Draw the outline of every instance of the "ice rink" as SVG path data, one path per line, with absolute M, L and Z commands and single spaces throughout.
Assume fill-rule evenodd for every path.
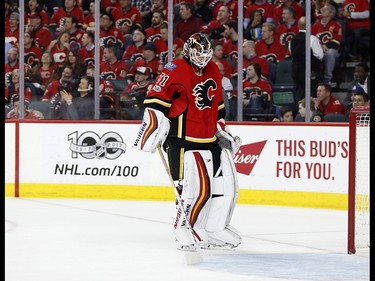
M 186 265 L 183 252 L 176 250 L 172 230 L 172 224 L 175 208 L 173 202 L 160 202 L 60 199 L 33 199 L 5 198 L 5 281 L 168 281 L 275 281 L 294 280 L 329 281 L 370 280 L 368 250 L 351 256 L 346 253 L 347 241 L 347 211 L 342 211 L 266 206 L 237 205 L 231 224 L 243 233 L 243 242 L 235 250 L 202 250 L 203 262 L 197 265 Z

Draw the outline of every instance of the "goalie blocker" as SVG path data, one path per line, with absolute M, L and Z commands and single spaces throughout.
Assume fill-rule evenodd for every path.
M 189 249 L 193 243 L 192 238 L 187 228 L 181 212 L 185 211 L 191 225 L 193 229 L 196 240 L 201 248 L 216 247 L 226 247 L 233 248 L 238 246 L 242 240 L 241 235 L 230 223 L 238 196 L 238 186 L 236 172 L 231 152 L 225 148 L 221 150 L 220 161 L 220 166 L 215 176 L 213 173 L 213 159 L 211 151 L 207 150 L 192 150 L 184 153 L 184 177 L 181 182 L 183 187 L 181 198 L 185 210 L 181 210 L 181 206 L 179 206 L 175 220 L 174 227 L 174 233 L 177 241 L 183 249 Z

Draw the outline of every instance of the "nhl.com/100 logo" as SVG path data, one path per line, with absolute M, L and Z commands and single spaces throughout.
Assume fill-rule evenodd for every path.
M 72 158 L 78 158 L 78 154 L 87 159 L 108 159 L 113 160 L 117 158 L 126 151 L 126 145 L 123 141 L 122 137 L 118 133 L 114 132 L 108 132 L 100 137 L 97 133 L 90 131 L 85 132 L 80 135 L 76 131 L 68 135 L 68 141 L 70 141 L 70 149 L 72 152 Z

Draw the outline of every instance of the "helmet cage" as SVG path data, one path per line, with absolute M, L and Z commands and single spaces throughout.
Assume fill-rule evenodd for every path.
M 196 66 L 201 69 L 205 67 L 210 60 L 211 60 L 213 52 L 210 41 L 204 35 L 198 34 L 193 34 L 187 41 L 184 46 L 185 55 L 187 55 L 190 60 L 190 62 Z

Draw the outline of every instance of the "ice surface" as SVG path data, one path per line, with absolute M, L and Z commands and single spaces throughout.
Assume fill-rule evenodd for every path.
M 364 251 L 354 255 L 346 255 L 347 233 L 347 211 L 342 211 L 266 206 L 237 205 L 231 224 L 243 233 L 243 242 L 235 250 L 202 250 L 203 262 L 197 265 L 187 265 L 184 258 L 184 252 L 176 250 L 172 233 L 172 222 L 176 206 L 171 202 L 59 199 L 35 199 L 5 198 L 5 281 L 186 281 L 285 281 L 309 280 L 314 281 L 355 281 L 369 280 L 369 251 Z

